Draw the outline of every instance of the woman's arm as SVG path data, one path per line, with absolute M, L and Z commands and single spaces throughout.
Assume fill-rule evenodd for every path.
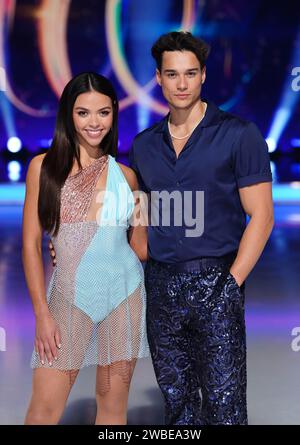
M 60 338 L 58 330 L 54 321 L 49 311 L 46 298 L 43 263 L 42 258 L 42 247 L 41 249 L 43 231 L 39 219 L 38 212 L 39 179 L 41 166 L 44 155 L 39 155 L 33 159 L 30 163 L 26 179 L 26 193 L 23 212 L 23 245 L 22 254 L 24 270 L 27 284 L 31 298 L 36 319 L 36 329 L 35 348 L 39 355 L 43 364 L 46 354 L 49 365 L 57 355 L 57 348 L 60 343 Z
M 134 193 L 135 199 L 135 207 L 131 221 L 131 226 L 128 232 L 128 238 L 130 246 L 134 250 L 140 261 L 146 261 L 148 258 L 148 249 L 147 224 L 146 217 L 147 209 L 142 204 L 142 200 L 140 195 L 138 181 L 135 173 L 132 169 L 125 166 L 121 164 L 119 164 L 128 183 L 131 189 Z

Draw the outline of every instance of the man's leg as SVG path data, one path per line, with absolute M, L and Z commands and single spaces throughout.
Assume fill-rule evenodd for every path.
M 191 343 L 188 328 L 190 314 L 183 295 L 182 288 L 184 281 L 179 275 L 174 275 L 151 262 L 146 268 L 147 312 L 147 331 L 153 364 L 157 380 L 165 399 L 165 412 L 166 424 L 181 425 L 199 425 L 201 402 L 199 391 L 199 383 L 194 371 Z
M 199 371 L 201 380 L 202 404 L 202 412 L 201 416 L 203 424 L 213 425 L 234 424 L 247 424 L 246 381 L 246 342 L 244 312 L 244 286 L 239 288 L 232 277 L 228 275 L 220 290 L 211 293 L 211 297 L 206 300 L 204 317 L 202 312 L 201 331 L 197 337 L 196 348 L 199 352 L 201 360 Z

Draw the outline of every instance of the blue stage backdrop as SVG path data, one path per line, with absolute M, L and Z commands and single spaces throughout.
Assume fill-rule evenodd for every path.
M 251 0 L 253 1 L 221 0 L 208 1 L 202 0 L 41 0 L 0 0 L 0 158 L 0 181 L 11 180 L 23 180 L 27 164 L 32 155 L 48 147 L 52 136 L 58 99 L 64 86 L 71 77 L 83 71 L 91 70 L 109 77 L 117 90 L 120 101 L 120 131 L 119 152 L 126 155 L 135 134 L 159 120 L 168 111 L 155 81 L 155 64 L 150 55 L 151 45 L 160 34 L 174 30 L 189 30 L 212 45 L 207 67 L 207 79 L 202 96 L 211 99 L 224 109 L 256 122 L 267 141 L 275 159 L 282 155 L 288 155 L 280 170 L 280 180 L 300 179 L 300 169 L 295 160 L 299 159 L 300 147 L 300 17 L 299 1 Z M 10 139 L 10 153 L 6 148 Z

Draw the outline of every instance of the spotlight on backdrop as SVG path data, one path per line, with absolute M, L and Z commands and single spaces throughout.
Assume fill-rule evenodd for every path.
M 269 152 L 273 152 L 276 150 L 278 142 L 282 133 L 291 117 L 292 113 L 292 109 L 295 105 L 295 102 L 292 106 L 292 102 L 289 102 L 292 107 L 284 106 L 278 109 L 276 113 L 274 118 L 273 123 L 266 141 L 270 141 L 270 145 L 268 144 L 269 148 Z M 289 91 L 285 95 L 285 102 L 290 101 L 290 97 L 291 95 Z
M 270 164 L 273 180 L 274 183 L 277 183 L 278 181 L 277 169 L 276 164 L 272 161 L 271 160 Z
M 20 139 L 17 137 L 10 137 L 7 142 L 7 149 L 12 153 L 16 153 L 20 151 L 22 147 L 22 143 Z
M 293 78 L 289 73 L 285 81 L 280 101 L 272 122 L 267 139 L 271 139 L 274 140 L 275 144 L 273 143 L 269 147 L 269 151 L 271 152 L 276 150 L 278 142 L 283 132 L 292 116 L 300 97 L 297 89 L 293 87 Z M 300 27 L 295 42 L 294 49 L 291 61 L 291 66 L 293 67 L 298 66 L 300 58 Z
M 21 176 L 21 172 L 22 168 L 21 164 L 17 161 L 10 161 L 7 165 L 8 174 L 8 178 L 12 181 L 14 182 L 19 180 Z
M 270 153 L 275 151 L 277 147 L 277 144 L 275 139 L 274 138 L 268 137 L 267 139 L 266 137 L 266 142 L 268 146 L 269 151 Z

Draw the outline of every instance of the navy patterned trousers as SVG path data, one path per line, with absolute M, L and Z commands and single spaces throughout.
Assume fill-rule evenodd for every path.
M 211 258 L 179 264 L 167 264 L 149 260 L 146 266 L 145 273 L 147 296 L 147 332 L 155 374 L 165 400 L 165 422 L 170 425 L 220 425 L 247 424 L 246 389 L 246 343 L 244 313 L 244 285 L 240 288 L 229 271 L 230 265 L 222 260 Z

